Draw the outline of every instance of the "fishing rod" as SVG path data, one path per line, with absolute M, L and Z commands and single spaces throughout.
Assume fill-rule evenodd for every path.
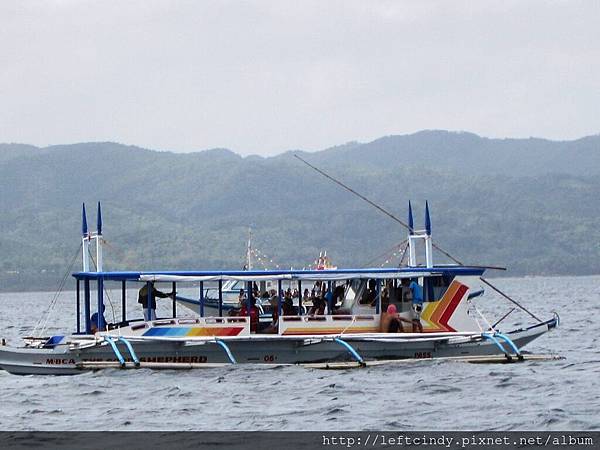
M 305 160 L 295 153 L 293 156 L 323 176 L 360 198 L 378 210 L 413 233 L 413 228 L 390 212 L 358 192 Z M 488 281 L 480 276 L 480 280 L 490 287 L 496 292 L 517 306 L 532 317 L 539 322 L 543 322 L 539 318 L 506 294 L 497 288 Z M 462 266 L 466 265 L 459 260 L 432 242 L 432 246 L 458 265 Z M 472 266 L 470 267 L 497 269 L 500 270 L 505 270 L 507 268 L 483 266 Z

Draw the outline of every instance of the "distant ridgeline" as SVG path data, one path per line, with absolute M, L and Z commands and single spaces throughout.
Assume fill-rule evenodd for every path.
M 337 267 L 398 264 L 393 247 L 407 237 L 404 229 L 293 158 L 293 152 L 267 158 L 253 156 L 244 158 L 227 150 L 218 149 L 186 154 L 154 151 L 112 143 L 86 143 L 43 148 L 14 144 L 0 144 L 0 290 L 53 289 L 64 275 L 80 243 L 80 203 L 103 201 L 104 234 L 106 239 L 104 266 L 110 269 L 182 269 L 239 268 L 244 264 L 248 227 L 253 229 L 253 243 L 267 255 L 267 264 L 298 268 L 310 265 L 324 249 Z M 509 266 L 508 275 L 535 274 L 588 274 L 600 272 L 600 135 L 562 143 L 538 139 L 487 139 L 468 133 L 425 131 L 411 135 L 384 137 L 368 144 L 351 143 L 314 153 L 300 153 L 307 160 L 345 182 L 404 219 L 409 198 L 413 203 L 417 227 L 422 227 L 424 200 L 430 203 L 435 242 L 466 263 Z M 438 262 L 446 261 L 440 254 Z

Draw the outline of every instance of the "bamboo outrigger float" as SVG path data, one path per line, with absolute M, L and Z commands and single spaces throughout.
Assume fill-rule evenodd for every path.
M 116 367 L 127 368 L 178 369 L 205 368 L 234 364 L 262 364 L 267 366 L 294 364 L 332 368 L 374 365 L 392 361 L 438 358 L 474 362 L 507 362 L 523 360 L 522 347 L 558 325 L 558 316 L 529 326 L 504 333 L 487 321 L 474 306 L 474 300 L 484 294 L 481 284 L 485 266 L 434 265 L 432 256 L 431 223 L 427 207 L 424 230 L 413 230 L 412 209 L 409 213 L 410 232 L 408 239 L 409 260 L 407 266 L 397 268 L 247 271 L 102 271 L 102 225 L 100 208 L 98 204 L 98 224 L 96 233 L 88 232 L 84 205 L 83 216 L 83 271 L 72 274 L 76 281 L 75 315 L 76 331 L 69 335 L 31 337 L 25 339 L 25 346 L 17 348 L 4 345 L 0 348 L 0 368 L 15 374 L 76 374 L 82 371 Z M 146 284 L 150 306 L 153 283 L 168 283 L 176 293 L 178 285 L 200 285 L 196 317 L 178 317 L 177 298 L 173 294 L 172 315 L 154 320 L 131 319 L 127 310 L 127 286 L 133 284 L 141 287 Z M 278 286 L 276 295 L 269 298 L 270 326 L 264 329 L 252 319 L 254 284 L 267 281 Z M 223 285 L 233 280 L 244 283 L 247 292 L 244 316 L 223 316 Z M 120 285 L 122 294 L 120 323 L 107 324 L 101 312 L 95 322 L 90 318 L 93 312 L 104 311 L 105 291 L 109 284 Z M 302 307 L 302 288 L 318 286 L 326 304 L 323 313 L 307 314 Z M 204 283 L 217 285 L 218 301 L 217 316 L 205 317 Z M 400 321 L 408 324 L 406 332 L 388 332 L 386 309 L 390 304 L 396 307 Z M 295 312 L 285 308 L 283 286 L 296 286 L 300 294 Z M 96 271 L 91 271 L 89 261 L 89 246 L 93 241 L 96 251 Z M 421 241 L 425 248 L 425 265 L 418 265 L 416 248 Z M 413 306 L 415 289 L 422 294 L 422 307 L 418 316 Z M 92 300 L 92 287 L 97 293 Z M 94 326 L 103 331 L 92 332 Z

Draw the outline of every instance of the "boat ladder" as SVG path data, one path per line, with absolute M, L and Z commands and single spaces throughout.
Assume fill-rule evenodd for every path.
M 237 362 L 232 353 L 230 349 L 227 345 L 226 343 L 221 340 L 215 338 L 214 342 L 222 347 L 226 353 L 229 359 L 231 364 L 237 364 Z
M 512 361 L 512 357 L 509 351 L 506 350 L 506 349 L 499 340 L 500 339 L 504 341 L 512 350 L 519 360 L 523 360 L 523 356 L 518 348 L 514 342 L 507 336 L 498 332 L 492 333 L 482 333 L 482 337 L 486 339 L 491 340 L 504 354 L 508 361 Z
M 136 368 L 140 366 L 140 362 L 130 342 L 125 338 L 121 336 L 118 339 L 119 341 L 124 343 L 127 348 L 132 359 Z
M 357 351 L 348 343 L 340 338 L 335 337 L 334 341 L 346 348 L 347 350 L 353 357 L 361 366 L 365 365 L 365 363 L 363 359 Z

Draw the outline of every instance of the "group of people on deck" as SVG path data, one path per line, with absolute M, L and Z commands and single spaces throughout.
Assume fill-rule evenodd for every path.
M 298 299 L 300 296 L 298 289 L 287 288 L 284 292 L 283 288 L 278 296 L 276 289 L 267 290 L 261 293 L 256 284 L 254 282 L 250 303 L 250 310 L 248 313 L 248 305 L 246 291 L 240 288 L 238 299 L 238 308 L 230 311 L 230 315 L 250 317 L 250 328 L 252 332 L 271 333 L 277 333 L 278 329 L 279 309 L 279 296 L 282 299 L 281 308 L 282 315 L 287 316 L 297 315 L 299 306 L 294 305 L 294 298 Z M 309 316 L 324 315 L 330 302 L 335 308 L 334 296 L 334 292 L 329 290 L 326 283 L 322 283 L 317 281 L 311 290 L 305 289 L 302 296 L 302 308 L 310 307 L 305 311 Z M 272 319 L 269 324 L 261 327 L 260 319 L 260 310 L 257 304 L 257 298 L 261 298 L 265 302 L 269 302 Z
M 423 288 L 415 281 L 403 280 L 403 302 L 410 301 L 412 307 L 408 319 L 399 314 L 396 304 L 389 304 L 389 297 L 386 286 L 381 291 L 381 305 L 386 311 L 381 314 L 380 328 L 382 332 L 388 332 L 392 333 L 409 331 L 416 332 L 424 332 L 420 318 L 423 307 Z M 261 293 L 254 282 L 249 311 L 246 293 L 241 288 L 238 298 L 239 308 L 230 311 L 230 315 L 250 317 L 250 328 L 252 332 L 277 333 L 278 329 L 279 309 L 279 296 L 275 289 Z M 305 289 L 302 296 L 302 304 L 306 306 L 311 305 L 306 314 L 312 316 L 324 315 L 331 304 L 333 314 L 338 312 L 336 303 L 339 298 L 343 298 L 344 286 L 338 286 L 334 290 L 330 289 L 326 283 L 317 281 L 311 290 Z M 144 321 L 156 320 L 156 298 L 174 297 L 174 292 L 166 293 L 159 291 L 154 285 L 154 281 L 146 284 L 139 290 L 138 301 L 143 307 Z M 299 298 L 300 294 L 297 289 L 288 288 L 285 292 L 281 290 L 280 295 L 282 299 L 281 310 L 283 316 L 297 315 L 299 306 L 294 305 L 293 298 Z M 375 306 L 377 299 L 377 292 L 375 288 L 374 280 L 369 280 L 359 303 Z M 257 297 L 270 302 L 272 318 L 271 322 L 261 328 L 260 317 L 261 312 L 257 304 Z M 104 317 L 104 304 L 102 312 L 93 314 L 90 320 L 91 332 L 106 331 L 107 323 Z M 413 328 L 407 331 L 404 324 L 408 324 Z

